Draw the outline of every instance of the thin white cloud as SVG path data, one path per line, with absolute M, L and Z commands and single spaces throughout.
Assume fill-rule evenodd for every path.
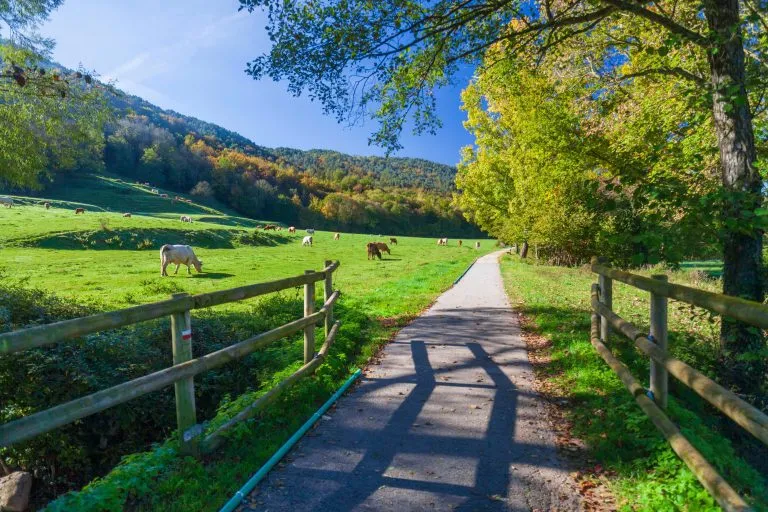
M 128 85 L 142 85 L 147 88 L 146 82 L 159 75 L 168 73 L 191 60 L 199 49 L 212 47 L 233 33 L 232 24 L 247 17 L 248 13 L 244 10 L 234 14 L 223 17 L 199 29 L 189 32 L 187 36 L 180 39 L 171 44 L 147 51 L 141 52 L 104 75 L 105 81 L 116 81 L 118 87 L 128 89 Z M 136 94 L 139 92 L 130 91 Z

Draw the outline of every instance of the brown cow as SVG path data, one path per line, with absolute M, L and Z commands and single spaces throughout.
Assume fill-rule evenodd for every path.
M 463 243 L 463 241 L 462 240 L 458 240 L 458 246 L 461 247 Z
M 386 243 L 380 242 L 376 242 L 376 245 L 380 252 L 382 253 L 386 252 L 389 256 L 391 253 L 389 248 Z
M 369 260 L 374 259 L 377 257 L 381 260 L 382 256 L 380 251 L 375 242 L 370 242 L 366 244 L 368 258 Z
M 264 230 L 276 230 L 277 228 L 277 226 L 275 225 L 269 224 L 265 226 L 264 225 Z
M 397 239 L 391 237 L 390 239 L 390 243 L 394 245 L 397 245 L 398 243 Z
M 340 233 L 336 232 L 338 233 L 335 233 L 333 239 L 335 240 L 339 240 L 340 238 Z
M 75 210 L 75 214 L 83 214 L 85 213 L 85 209 L 83 208 L 76 208 Z

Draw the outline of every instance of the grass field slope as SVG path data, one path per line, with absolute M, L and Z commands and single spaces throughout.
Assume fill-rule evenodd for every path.
M 51 510 L 216 510 L 268 456 L 345 380 L 353 366 L 365 363 L 394 332 L 430 304 L 477 257 L 494 249 L 492 240 L 480 240 L 481 250 L 474 249 L 474 240 L 465 240 L 462 248 L 452 239 L 448 247 L 436 246 L 437 233 L 431 238 L 400 237 L 398 233 L 364 234 L 344 233 L 335 241 L 332 232 L 316 231 L 311 248 L 300 245 L 307 226 L 298 226 L 295 234 L 256 229 L 267 221 L 240 217 L 220 204 L 173 201 L 174 193 L 131 183 L 110 175 L 67 177 L 43 197 L 14 196 L 14 208 L 0 208 L 0 292 L 9 299 L 0 312 L 0 332 L 84 314 L 166 299 L 175 292 L 199 293 L 275 279 L 321 268 L 325 259 L 341 260 L 334 285 L 343 292 L 337 311 L 343 326 L 330 358 L 318 370 L 316 377 L 296 385 L 285 399 L 276 402 L 266 414 L 236 434 L 217 456 L 203 461 L 177 458 L 172 434 L 174 426 L 173 389 L 155 393 L 11 449 L 0 449 L 0 456 L 11 465 L 35 471 L 34 505 L 39 508 L 67 491 L 76 490 L 95 477 L 102 477 L 81 491 L 61 497 L 50 505 Z M 0 361 L 0 388 L 10 390 L 0 397 L 0 423 L 168 366 L 171 356 L 167 321 L 157 321 L 32 351 Z M 296 336 L 197 380 L 199 418 L 219 424 L 301 365 L 302 336 Z M 193 313 L 196 355 L 201 355 L 301 316 L 302 292 L 297 290 Z M 188 274 L 185 267 L 165 278 L 160 275 L 159 248 L 165 243 L 191 245 L 204 264 L 203 273 Z M 374 240 L 389 242 L 391 236 L 399 240 L 381 260 L 368 261 L 364 243 Z M 180 215 L 191 215 L 193 223 L 181 223 Z M 75 215 L 75 208 L 84 208 L 86 213 Z

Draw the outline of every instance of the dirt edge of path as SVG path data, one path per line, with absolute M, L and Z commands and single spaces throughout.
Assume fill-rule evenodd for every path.
M 550 429 L 554 432 L 557 451 L 563 461 L 567 463 L 569 473 L 576 485 L 576 491 L 581 495 L 583 510 L 590 512 L 618 511 L 617 501 L 608 487 L 609 472 L 605 472 L 599 464 L 589 456 L 588 448 L 583 441 L 572 434 L 572 424 L 568 419 L 567 410 L 570 402 L 567 391 L 553 384 L 545 373 L 545 369 L 550 361 L 551 348 L 552 342 L 545 337 L 537 333 L 535 322 L 521 311 L 520 305 L 512 302 L 512 309 L 518 317 L 522 336 L 526 345 L 529 360 L 534 370 L 535 379 L 533 385 L 536 392 L 542 399 Z

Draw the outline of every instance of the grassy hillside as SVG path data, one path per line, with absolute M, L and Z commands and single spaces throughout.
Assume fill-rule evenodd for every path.
M 258 421 L 239 431 L 219 456 L 203 461 L 177 459 L 174 441 L 163 441 L 174 432 L 173 389 L 157 392 L 0 453 L 7 463 L 36 471 L 35 502 L 38 506 L 67 490 L 76 489 L 95 476 L 107 475 L 83 492 L 58 501 L 54 510 L 213 510 L 220 506 L 242 483 L 345 379 L 353 366 L 363 364 L 394 331 L 421 311 L 478 256 L 492 250 L 491 241 L 484 240 L 480 251 L 470 248 L 474 239 L 462 246 L 437 247 L 434 238 L 401 237 L 398 233 L 381 233 L 382 237 L 343 233 L 337 242 L 331 232 L 317 231 L 313 247 L 301 247 L 302 229 L 294 235 L 253 229 L 260 222 L 237 216 L 220 205 L 173 202 L 113 176 L 71 179 L 44 198 L 15 196 L 17 207 L 0 209 L 0 293 L 9 298 L 0 315 L 0 331 L 163 299 L 177 292 L 198 293 L 274 279 L 321 268 L 325 259 L 341 260 L 335 284 L 344 293 L 337 309 L 343 328 L 329 360 L 321 366 L 316 377 L 298 385 Z M 170 341 L 167 321 L 159 320 L 0 359 L 0 423 L 170 365 Z M 219 423 L 301 365 L 302 336 L 294 336 L 244 360 L 197 378 L 199 419 Z M 195 354 L 207 353 L 301 316 L 301 293 L 297 288 L 274 296 L 194 312 Z M 183 266 L 177 275 L 161 278 L 158 248 L 165 243 L 190 243 L 204 263 L 204 273 L 188 275 Z M 392 235 L 400 241 L 383 260 L 367 261 L 364 243 L 373 239 L 387 240 Z M 154 449 L 129 457 L 113 471 L 121 457 L 150 449 L 151 443 L 160 443 Z M 181 213 L 193 216 L 193 224 L 180 223 Z M 74 207 L 86 207 L 85 215 L 74 215 Z M 47 199 L 53 206 L 48 211 L 41 205 Z

